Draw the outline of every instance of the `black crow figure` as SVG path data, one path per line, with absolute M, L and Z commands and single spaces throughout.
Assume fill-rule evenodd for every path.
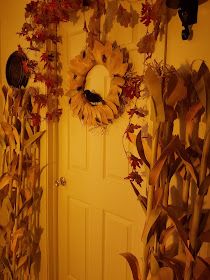
M 84 90 L 84 94 L 87 100 L 93 105 L 97 105 L 99 103 L 105 104 L 105 102 L 101 96 L 100 95 L 100 94 L 92 92 L 89 90 Z

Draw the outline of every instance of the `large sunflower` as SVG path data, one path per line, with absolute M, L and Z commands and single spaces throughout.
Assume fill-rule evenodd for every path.
M 125 82 L 125 75 L 128 68 L 128 63 L 121 48 L 109 42 L 103 44 L 99 41 L 95 41 L 93 50 L 87 49 L 70 61 L 70 83 L 69 90 L 67 94 L 70 98 L 70 105 L 74 115 L 77 115 L 87 126 L 106 126 L 121 114 L 122 101 L 122 87 Z M 101 65 L 105 66 L 109 73 L 111 79 L 109 92 L 105 98 L 103 98 L 98 94 L 85 89 L 86 76 L 91 69 L 97 65 Z

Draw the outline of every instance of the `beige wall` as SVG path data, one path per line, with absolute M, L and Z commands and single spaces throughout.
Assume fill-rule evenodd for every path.
M 209 1 L 199 6 L 198 19 L 198 23 L 193 26 L 193 32 L 194 36 L 193 36 L 192 40 L 183 41 L 181 38 L 181 33 L 182 29 L 180 21 L 178 15 L 172 18 L 171 22 L 169 23 L 168 32 L 168 38 L 167 59 L 167 63 L 172 64 L 177 67 L 186 62 L 191 62 L 196 59 L 204 59 L 210 67 L 210 1 Z

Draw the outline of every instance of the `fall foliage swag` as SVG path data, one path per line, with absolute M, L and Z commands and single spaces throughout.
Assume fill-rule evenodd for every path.
M 146 28 L 146 34 L 138 43 L 138 52 L 145 53 L 149 58 L 155 49 L 155 43 L 161 30 L 165 20 L 163 16 L 164 6 L 164 1 L 158 0 L 153 4 L 147 1 L 143 3 L 141 11 L 134 9 L 132 5 L 125 6 L 123 1 L 117 1 L 113 0 L 105 2 L 105 0 L 90 0 L 86 1 L 78 0 L 63 0 L 59 1 L 55 0 L 49 1 L 38 0 L 29 2 L 26 6 L 25 11 L 25 22 L 19 35 L 24 37 L 29 44 L 29 50 L 38 54 L 40 58 L 39 61 L 29 59 L 27 63 L 24 67 L 27 73 L 34 77 L 34 82 L 40 82 L 44 83 L 47 89 L 47 94 L 40 92 L 36 95 L 36 103 L 41 107 L 47 107 L 46 118 L 50 120 L 58 120 L 63 108 L 59 108 L 58 99 L 64 94 L 62 86 L 62 78 L 60 74 L 61 67 L 61 63 L 59 59 L 60 55 L 56 47 L 58 43 L 61 43 L 62 39 L 57 33 L 57 26 L 62 22 L 66 22 L 70 21 L 76 23 L 81 15 L 88 10 L 94 11 L 89 21 L 84 20 L 84 30 L 87 34 L 87 44 L 89 48 L 93 48 L 95 41 L 101 39 L 104 44 L 106 41 L 106 36 L 111 30 L 115 20 L 123 27 L 133 27 L 140 22 L 144 24 Z M 130 77 L 134 82 L 135 78 L 129 74 L 126 78 L 127 82 L 123 87 L 124 92 L 136 91 L 135 87 L 131 88 L 131 84 Z M 101 28 L 101 17 L 104 16 L 104 23 Z M 53 47 L 50 49 L 44 47 L 52 43 Z M 35 122 L 42 119 L 37 115 Z M 97 125 L 104 122 L 100 120 Z M 129 100 L 132 93 L 129 93 Z M 21 48 L 18 49 L 22 52 Z

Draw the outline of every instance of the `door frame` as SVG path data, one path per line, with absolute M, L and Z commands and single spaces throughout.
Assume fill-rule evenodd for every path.
M 44 203 L 46 204 L 45 217 L 44 216 L 45 221 L 44 224 L 46 233 L 46 248 L 41 248 L 46 251 L 46 256 L 42 263 L 43 269 L 46 276 L 48 280 L 58 280 L 58 190 L 55 184 L 58 174 L 58 122 L 51 122 L 53 121 L 47 123 L 46 132 L 46 161 L 47 165 L 46 180 L 46 197 Z

